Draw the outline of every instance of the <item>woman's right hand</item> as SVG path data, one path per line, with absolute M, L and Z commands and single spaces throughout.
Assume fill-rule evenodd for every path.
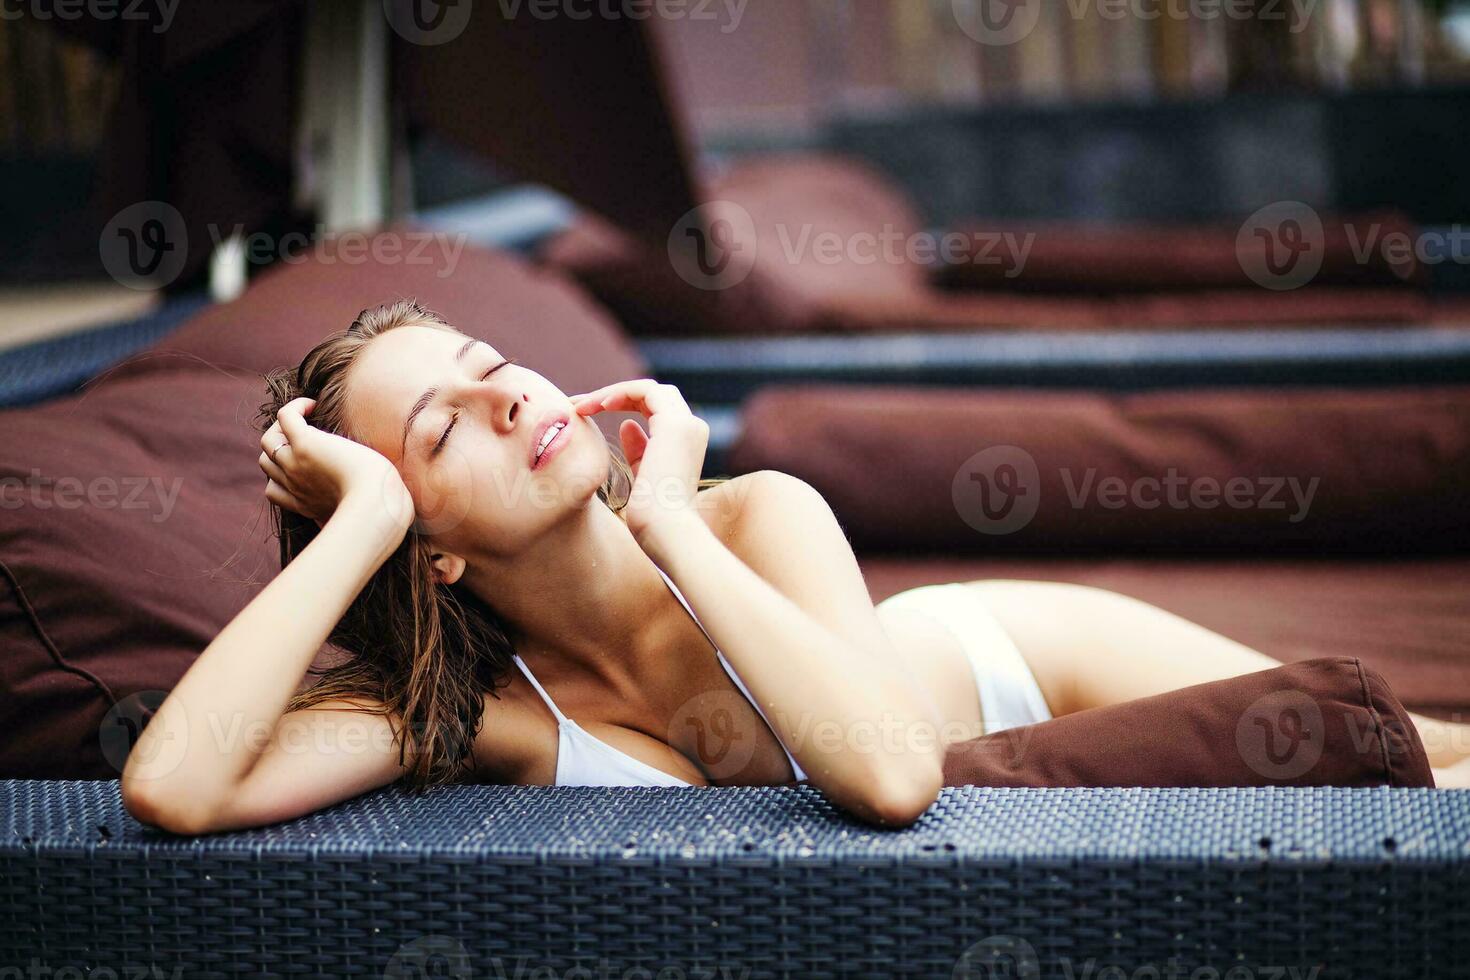
M 268 480 L 265 493 L 269 501 L 324 525 L 348 495 L 371 503 L 376 500 L 385 518 L 406 532 L 415 517 L 413 499 L 397 470 L 388 459 L 370 447 L 309 425 L 305 417 L 315 405 L 315 400 L 301 396 L 281 407 L 272 426 L 262 435 L 259 463 Z

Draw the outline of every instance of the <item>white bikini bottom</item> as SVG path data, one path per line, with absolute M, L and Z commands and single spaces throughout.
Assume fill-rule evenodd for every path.
M 956 582 L 922 586 L 903 591 L 880 601 L 878 608 L 898 608 L 922 613 L 937 621 L 956 638 L 970 662 L 979 697 L 985 734 L 991 734 L 1011 728 L 1047 720 L 1053 717 L 1033 674 L 1016 645 L 987 607 L 979 592 L 964 583 Z

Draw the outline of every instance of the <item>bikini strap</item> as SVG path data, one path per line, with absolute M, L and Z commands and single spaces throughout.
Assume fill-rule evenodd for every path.
M 513 654 L 513 659 L 525 676 L 534 687 L 542 699 L 554 714 L 558 722 L 561 723 L 569 720 L 560 710 L 539 682 L 534 676 L 519 654 Z
M 655 563 L 654 566 L 678 600 L 684 607 L 711 645 L 718 653 L 718 645 L 708 633 L 691 607 L 669 575 Z
M 765 722 L 786 756 L 791 767 L 798 780 L 807 778 L 794 756 L 781 739 L 766 713 L 753 696 L 738 674 L 703 625 L 669 575 L 655 563 L 655 567 L 673 593 L 689 614 L 716 652 L 719 663 L 747 700 L 756 710 Z

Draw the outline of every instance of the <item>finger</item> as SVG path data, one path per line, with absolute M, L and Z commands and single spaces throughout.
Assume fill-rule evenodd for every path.
M 635 470 L 642 459 L 650 440 L 648 434 L 636 420 L 626 418 L 620 426 L 619 432 L 625 458 Z
M 693 414 L 676 386 L 652 382 L 622 388 L 608 394 L 601 399 L 600 403 L 604 411 L 625 411 L 638 412 L 650 418 L 661 412 L 676 414 Z
M 279 420 L 277 420 L 263 433 L 260 439 L 260 444 L 263 450 L 268 451 L 281 443 L 285 438 L 280 426 Z
M 277 419 L 285 436 L 291 441 L 297 443 L 310 439 L 309 431 L 311 427 L 305 420 L 302 413 L 305 403 L 315 404 L 311 399 L 297 398 L 281 407 L 277 414 Z
M 573 399 L 578 409 L 586 414 L 594 414 L 605 409 L 606 404 L 611 396 L 625 392 L 641 392 L 657 385 L 655 381 L 646 378 L 618 382 L 595 389 Z
M 277 434 L 276 438 L 271 442 L 263 444 L 263 449 L 267 456 L 278 465 L 282 465 L 281 460 L 281 454 L 290 450 L 292 446 L 284 434 Z
M 262 470 L 268 478 L 283 487 L 290 483 L 281 467 L 272 459 L 269 453 L 261 452 L 259 459 L 259 464 Z
M 265 496 L 271 503 L 302 516 L 307 516 L 303 513 L 304 507 L 297 498 L 273 479 L 269 480 L 265 489 Z

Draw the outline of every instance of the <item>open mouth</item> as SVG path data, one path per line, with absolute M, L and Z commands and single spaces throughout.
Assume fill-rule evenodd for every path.
M 532 450 L 531 459 L 531 469 L 536 470 L 549 463 L 570 439 L 570 420 L 562 418 L 554 420 L 543 428 Z

